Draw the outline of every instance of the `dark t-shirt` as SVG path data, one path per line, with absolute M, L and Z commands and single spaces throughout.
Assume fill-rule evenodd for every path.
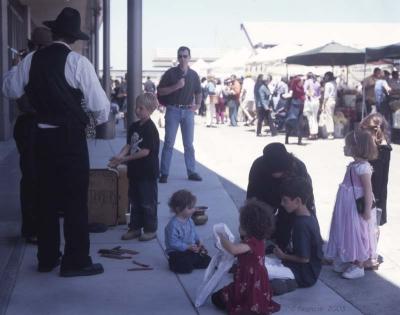
M 182 70 L 178 66 L 169 69 L 165 72 L 160 81 L 159 87 L 167 87 L 176 84 L 183 76 L 185 79 L 185 86 L 182 88 L 175 91 L 170 94 L 162 96 L 163 104 L 168 105 L 189 105 L 193 104 L 193 100 L 194 96 L 201 93 L 201 86 L 199 77 L 197 73 L 193 70 L 189 68 L 185 76 Z
M 148 119 L 143 125 L 140 125 L 140 121 L 133 123 L 128 130 L 127 143 L 131 145 L 131 154 L 141 149 L 149 149 L 150 151 L 149 155 L 143 158 L 132 160 L 128 162 L 128 178 L 136 180 L 151 179 L 156 179 L 159 175 L 159 147 L 160 143 L 158 130 L 152 120 Z
M 314 285 L 318 278 L 321 270 L 321 259 L 323 258 L 322 245 L 323 242 L 320 233 L 320 231 L 317 219 L 313 215 L 309 216 L 295 216 L 293 224 L 292 235 L 291 239 L 292 243 L 292 254 L 301 257 L 310 259 L 308 263 L 299 263 L 286 261 L 282 263 L 291 269 L 295 277 L 297 284 L 301 287 L 308 287 Z

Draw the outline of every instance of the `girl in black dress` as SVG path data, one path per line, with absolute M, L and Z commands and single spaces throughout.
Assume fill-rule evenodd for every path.
M 379 113 L 372 113 L 365 117 L 360 123 L 359 127 L 369 131 L 373 137 L 378 148 L 378 158 L 375 160 L 369 161 L 373 168 L 372 181 L 372 187 L 377 207 L 382 209 L 382 214 L 380 222 L 380 226 L 387 222 L 387 212 L 386 208 L 387 198 L 387 191 L 389 168 L 392 148 L 390 144 L 390 132 L 389 125 L 385 118 Z

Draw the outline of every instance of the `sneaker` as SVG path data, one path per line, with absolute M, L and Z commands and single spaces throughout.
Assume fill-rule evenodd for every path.
M 156 238 L 157 236 L 156 232 L 151 232 L 147 233 L 143 233 L 139 238 L 139 241 L 148 241 Z
M 167 183 L 168 177 L 168 175 L 161 175 L 159 179 L 159 183 Z
M 333 267 L 333 271 L 337 272 L 338 273 L 342 273 L 346 271 L 349 267 L 352 264 L 350 263 L 346 263 L 336 260 L 335 260 L 332 265 Z
M 363 277 L 365 273 L 364 272 L 364 268 L 359 267 L 356 265 L 352 264 L 346 271 L 342 273 L 342 277 L 348 279 L 355 279 Z
M 193 173 L 188 176 L 188 180 L 195 181 L 202 181 L 202 179 L 197 173 Z
M 139 229 L 140 230 L 129 229 L 126 233 L 121 236 L 121 239 L 124 240 L 131 240 L 137 238 L 141 236 L 141 230 Z
M 329 134 L 327 138 L 329 140 L 333 140 L 334 138 L 335 137 L 331 134 Z
M 60 272 L 60 276 L 63 277 L 71 277 L 86 276 L 90 276 L 100 274 L 104 272 L 103 266 L 99 263 L 95 263 L 83 268 L 77 269 L 65 269 L 61 268 Z

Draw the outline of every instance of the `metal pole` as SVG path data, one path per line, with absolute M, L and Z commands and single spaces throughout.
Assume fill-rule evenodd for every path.
M 8 59 L 9 55 L 8 46 L 8 13 L 7 15 L 8 1 L 6 0 L 0 0 L 0 73 L 3 74 L 9 70 L 9 63 Z M 12 128 L 9 117 L 10 115 L 10 105 L 8 99 L 4 97 L 1 92 L 0 99 L 0 141 L 9 139 L 11 136 L 11 132 Z M 2 86 L 2 77 L 0 77 L 0 86 Z
M 111 93 L 110 70 L 110 0 L 103 0 L 103 87 L 108 98 L 110 98 Z
M 93 50 L 94 57 L 93 55 L 94 63 L 94 67 L 97 74 L 99 77 L 99 30 L 98 32 L 99 25 L 98 20 L 99 10 L 97 7 L 93 10 L 94 20 L 94 52 Z
M 366 69 L 367 63 L 366 58 L 365 56 L 364 69 L 364 77 L 362 83 L 362 104 L 361 119 L 361 121 L 364 117 L 366 106 L 365 102 L 366 102 L 365 80 L 366 78 Z
M 127 25 L 127 66 L 128 73 L 127 74 L 127 119 L 128 127 L 135 119 L 135 99 L 142 91 L 142 0 L 128 0 L 127 3 L 128 10 Z

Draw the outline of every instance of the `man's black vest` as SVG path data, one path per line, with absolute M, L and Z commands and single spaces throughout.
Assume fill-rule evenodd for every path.
M 65 76 L 65 68 L 67 57 L 71 50 L 63 44 L 56 43 L 39 50 L 34 53 L 31 64 L 28 84 L 25 88 L 25 90 L 30 102 L 36 110 L 38 123 L 42 123 L 75 128 L 84 128 L 89 120 L 82 108 L 81 103 L 83 96 L 82 92 L 78 89 L 72 88 L 67 82 Z

